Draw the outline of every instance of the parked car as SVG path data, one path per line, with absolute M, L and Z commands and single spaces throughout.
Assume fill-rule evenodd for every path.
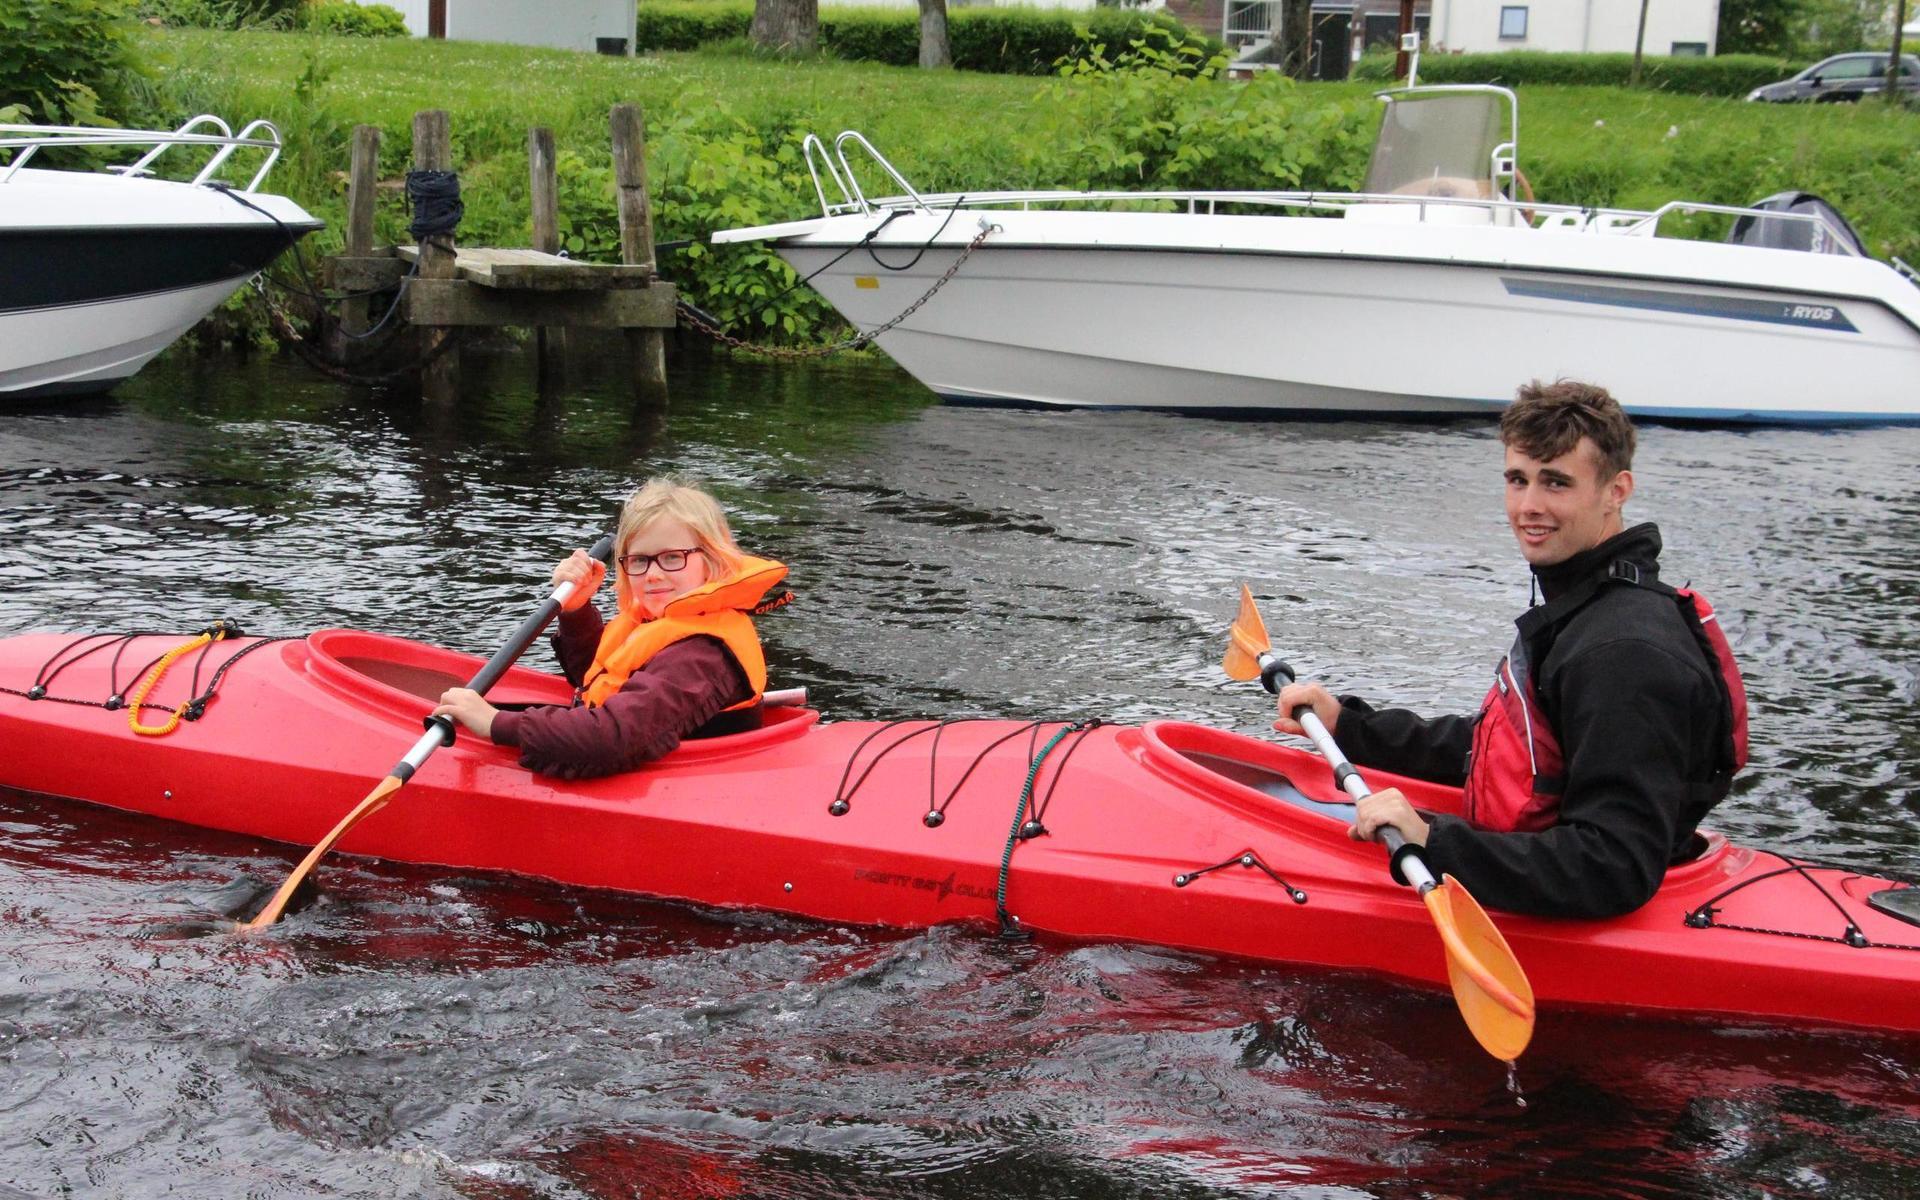
M 1795 101 L 1856 101 L 1864 95 L 1881 93 L 1884 89 L 1888 56 L 1886 52 L 1852 52 L 1833 56 L 1816 63 L 1790 78 L 1754 89 L 1746 98 L 1750 101 L 1788 102 Z M 1920 57 L 1903 53 L 1898 84 L 1900 91 L 1909 96 L 1920 96 Z

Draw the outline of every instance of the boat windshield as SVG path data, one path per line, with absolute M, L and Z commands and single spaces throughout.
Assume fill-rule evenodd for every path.
M 1417 194 L 1489 199 L 1495 197 L 1494 156 L 1510 138 L 1511 120 L 1505 109 L 1508 97 L 1497 91 L 1466 91 L 1389 96 L 1363 190 L 1369 194 Z

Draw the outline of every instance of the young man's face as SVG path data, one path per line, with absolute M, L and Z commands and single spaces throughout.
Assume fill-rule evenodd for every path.
M 1591 439 L 1583 437 L 1571 451 L 1544 463 L 1511 445 L 1505 451 L 1505 503 L 1508 520 L 1524 558 L 1534 567 L 1553 566 L 1603 542 L 1622 530 L 1621 509 L 1634 488 L 1630 471 L 1621 471 L 1607 479 L 1596 447 Z

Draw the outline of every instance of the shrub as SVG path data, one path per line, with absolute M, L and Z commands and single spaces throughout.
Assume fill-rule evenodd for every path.
M 403 37 L 409 34 L 403 14 L 398 10 L 383 4 L 360 5 L 336 1 L 313 4 L 303 11 L 302 24 L 313 32 L 338 35 L 368 37 Z
M 1123 44 L 1156 27 L 1178 41 L 1202 51 L 1201 59 L 1216 50 L 1219 44 L 1162 15 L 1106 7 L 1087 12 L 1020 8 L 964 8 L 949 12 L 949 34 L 955 67 L 990 73 L 1043 75 L 1051 72 L 1055 63 L 1084 46 L 1087 35 L 1104 43 Z M 918 64 L 918 13 L 910 8 L 842 7 L 820 11 L 820 42 L 827 52 L 843 60 L 910 66 Z M 687 0 L 647 0 L 638 7 L 637 46 L 640 50 L 689 50 L 702 45 L 746 37 L 751 22 L 752 4 L 735 1 L 716 3 Z
M 751 23 L 752 5 L 742 3 L 697 3 L 690 0 L 645 0 L 637 8 L 636 49 L 642 52 L 653 50 L 679 51 L 690 50 L 707 43 L 747 37 Z
M 1362 97 L 1333 102 L 1275 72 L 1263 72 L 1244 84 L 1222 86 L 1215 77 L 1224 59 L 1216 55 L 1194 64 L 1189 48 L 1149 32 L 1110 59 L 1100 45 L 1062 65 L 1062 80 L 1050 86 L 1040 122 L 1055 127 L 1021 142 L 1026 151 L 1037 156 L 1030 171 L 1051 185 L 1083 190 L 1135 189 L 1196 190 L 1350 189 L 1359 185 L 1367 161 L 1373 107 Z
M 1419 81 L 1433 83 L 1474 82 L 1520 86 L 1530 84 L 1625 86 L 1631 77 L 1632 55 L 1624 53 L 1586 54 L 1515 51 L 1498 53 L 1460 54 L 1429 53 L 1420 57 Z M 1716 57 L 1648 56 L 1643 59 L 1642 81 L 1645 86 L 1674 93 L 1732 97 L 1743 96 L 1755 87 L 1787 77 L 1800 68 L 1789 60 L 1759 55 L 1724 55 Z M 1367 55 L 1355 68 L 1353 78 L 1360 81 L 1392 82 L 1394 57 L 1390 54 Z
M 138 0 L 136 14 L 144 20 L 156 21 L 165 26 L 232 30 L 255 28 L 288 28 L 296 24 L 302 4 L 300 0 Z
M 0 109 L 11 108 L 28 118 L 53 124 L 114 124 L 125 112 L 135 64 L 127 35 L 131 6 L 128 0 L 5 0 L 0 5 Z

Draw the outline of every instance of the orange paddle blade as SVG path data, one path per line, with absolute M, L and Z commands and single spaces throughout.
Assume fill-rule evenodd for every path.
M 1493 1057 L 1514 1062 L 1528 1045 L 1535 1025 L 1535 1004 L 1531 985 L 1505 940 L 1478 902 L 1450 876 L 1444 876 L 1441 885 L 1429 891 L 1424 899 L 1445 947 L 1450 982 L 1461 1014 L 1476 1039 Z
M 308 876 L 320 858 L 362 819 L 384 806 L 393 794 L 403 786 L 405 781 L 395 776 L 386 777 L 323 839 L 311 850 L 281 886 L 267 905 L 256 917 L 240 926 L 241 930 L 259 929 L 272 925 L 280 918 L 301 882 Z
M 1223 670 L 1229 678 L 1239 681 L 1248 681 L 1260 677 L 1259 655 L 1270 650 L 1271 644 L 1250 590 L 1243 582 L 1240 608 L 1230 630 L 1229 644 L 1222 662 Z

